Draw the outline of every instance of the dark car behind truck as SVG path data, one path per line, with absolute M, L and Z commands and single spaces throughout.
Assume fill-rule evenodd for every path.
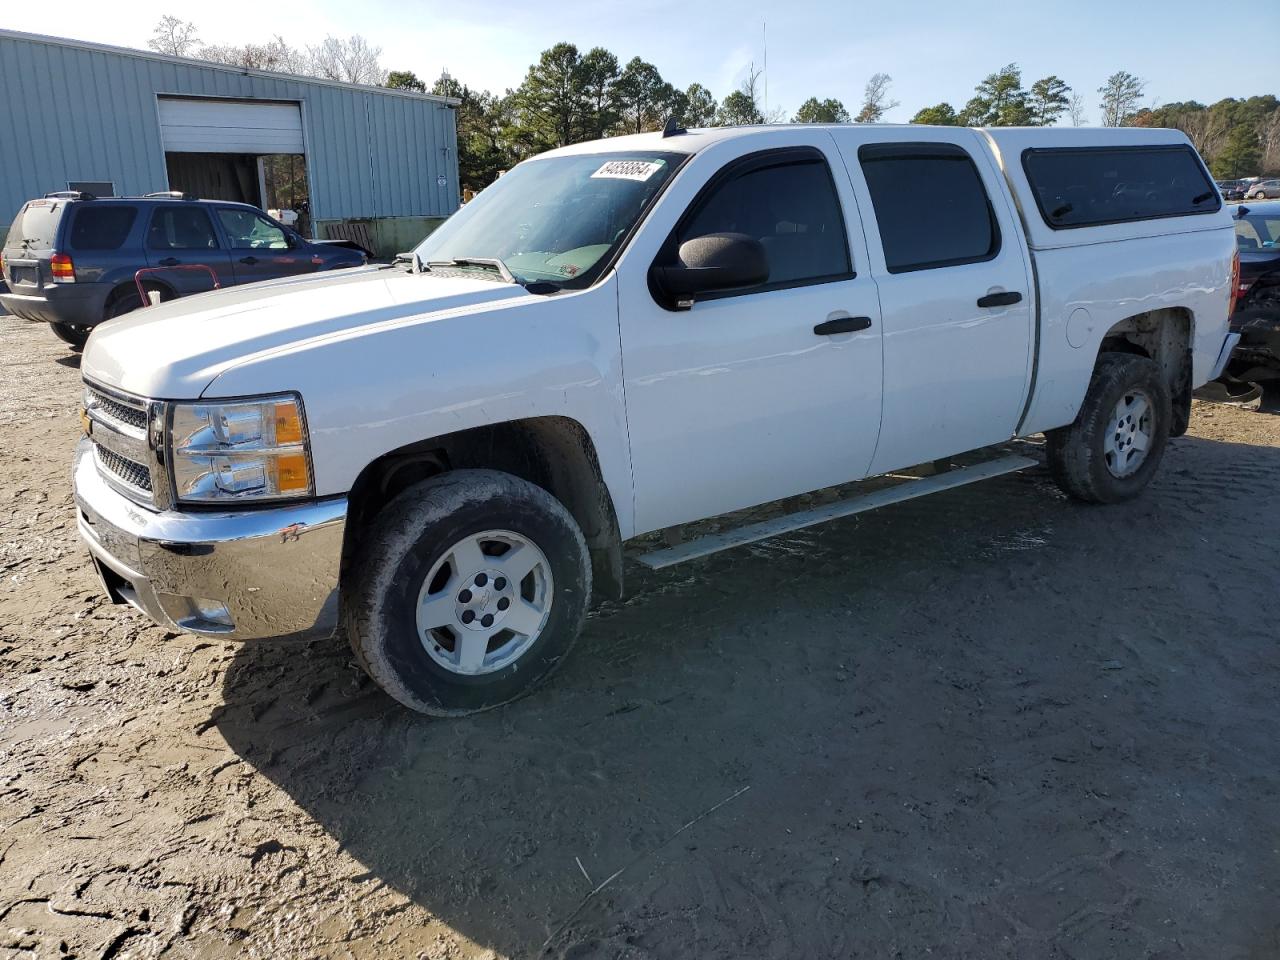
M 1230 392 L 1242 392 L 1245 385 L 1256 383 L 1262 387 L 1266 405 L 1280 404 L 1280 201 L 1249 201 L 1233 211 L 1240 260 L 1236 303 L 1231 318 L 1231 330 L 1242 335 L 1225 370 L 1224 381 Z
M 56 335 L 76 348 L 82 347 L 95 325 L 144 305 L 134 279 L 139 269 L 152 268 L 143 282 L 148 296 L 166 300 L 211 289 L 216 283 L 226 286 L 364 264 L 365 253 L 343 246 L 307 240 L 252 206 L 169 194 L 132 198 L 97 199 L 85 194 L 54 194 L 24 204 L 6 236 L 0 268 L 9 291 L 0 295 L 0 303 L 8 312 L 25 319 L 49 323 Z

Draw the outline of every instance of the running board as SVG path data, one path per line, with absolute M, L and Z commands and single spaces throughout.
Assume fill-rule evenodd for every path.
M 971 466 L 951 469 L 947 472 L 924 478 L 905 480 L 900 484 L 850 498 L 702 537 L 642 555 L 636 559 L 650 568 L 657 570 L 682 562 L 841 518 L 1036 466 L 1038 461 L 1023 456 L 1011 455 Z

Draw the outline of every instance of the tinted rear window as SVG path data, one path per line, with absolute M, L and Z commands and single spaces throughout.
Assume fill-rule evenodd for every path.
M 39 200 L 30 202 L 24 206 L 11 225 L 5 243 L 5 249 L 17 249 L 33 251 L 46 251 L 54 248 L 58 226 L 66 204 L 62 201 Z
M 1060 229 L 1215 212 L 1221 208 L 1220 198 L 1197 155 L 1189 147 L 1156 147 L 1032 149 L 1023 153 L 1023 164 L 1042 217 L 1051 228 Z
M 70 245 L 73 249 L 88 251 L 106 251 L 119 249 L 127 238 L 137 215 L 137 207 L 113 204 L 109 205 L 89 205 L 79 207 L 72 223 Z
M 957 265 L 990 259 L 999 251 L 1000 235 L 983 183 L 969 154 L 956 145 L 930 143 L 868 144 L 859 149 L 859 159 L 871 196 L 888 272 L 895 273 Z

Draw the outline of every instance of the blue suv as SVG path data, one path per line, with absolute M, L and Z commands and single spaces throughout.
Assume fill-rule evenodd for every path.
M 29 320 L 48 322 L 56 334 L 75 349 L 82 349 L 94 325 L 145 305 L 134 280 L 138 269 L 151 268 L 142 280 L 149 299 L 166 300 L 212 289 L 214 276 L 221 287 L 299 274 L 364 265 L 366 253 L 347 244 L 308 240 L 254 207 L 239 203 L 203 200 L 179 193 L 150 194 L 139 198 L 96 198 L 84 193 L 54 193 L 25 204 L 10 227 L 0 258 L 0 270 L 10 292 L 0 294 L 0 303 L 10 313 Z

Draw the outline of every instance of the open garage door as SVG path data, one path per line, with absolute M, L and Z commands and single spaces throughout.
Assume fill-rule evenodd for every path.
M 297 103 L 160 97 L 158 102 L 163 143 L 166 153 L 223 153 L 259 155 L 304 153 L 300 107 Z

